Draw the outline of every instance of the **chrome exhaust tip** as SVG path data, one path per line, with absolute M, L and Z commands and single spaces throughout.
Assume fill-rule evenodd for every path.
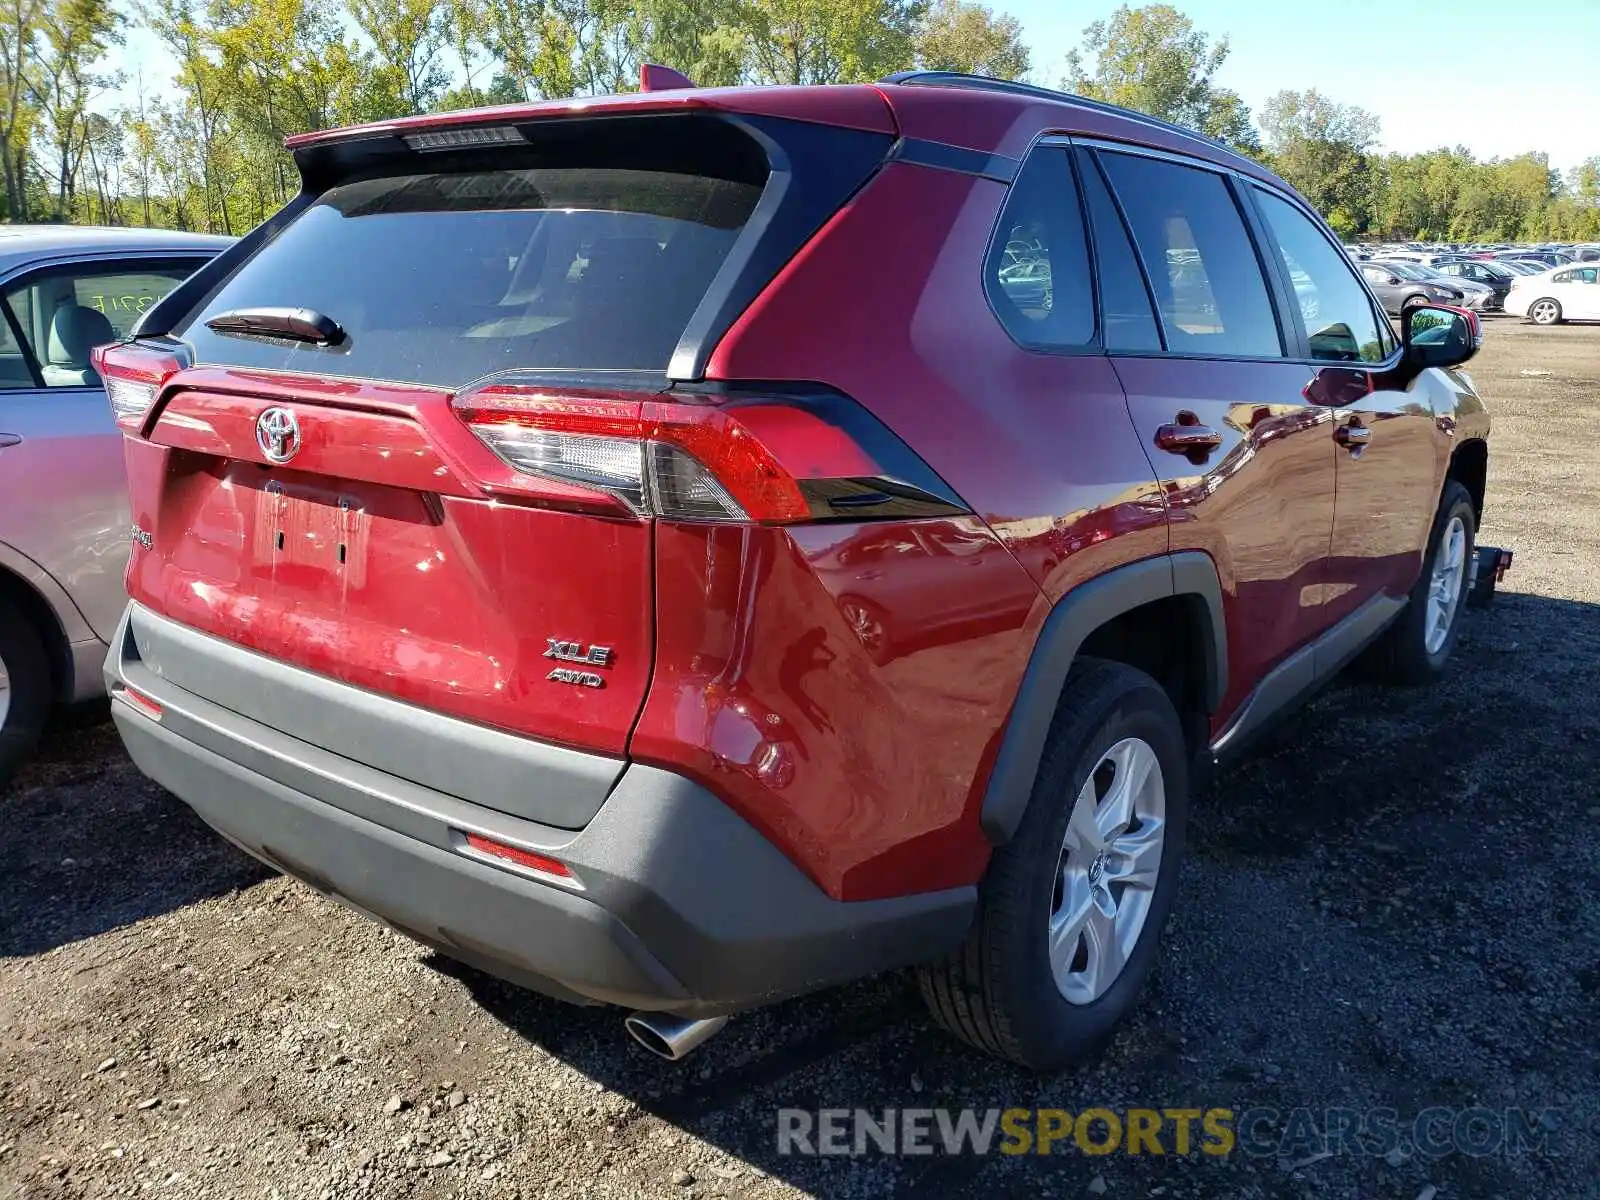
M 702 1019 L 688 1019 L 661 1013 L 636 1012 L 625 1018 L 625 1028 L 635 1041 L 654 1054 L 670 1061 L 680 1061 L 721 1030 L 729 1018 L 725 1016 Z

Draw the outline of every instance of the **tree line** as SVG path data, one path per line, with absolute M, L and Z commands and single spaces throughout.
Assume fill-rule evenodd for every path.
M 265 219 L 297 191 L 297 175 L 281 144 L 287 135 L 327 127 L 488 104 L 633 90 L 644 62 L 669 63 L 703 85 L 826 83 L 872 80 L 912 66 L 1030 80 L 1033 61 L 1018 21 L 972 0 L 0 0 L 0 171 L 8 220 L 150 225 L 239 234 Z M 1062 80 L 1035 80 L 1185 124 L 1270 165 L 1303 192 L 1344 238 L 1487 240 L 1600 240 L 1600 154 L 1563 177 L 1540 152 L 1482 162 L 1460 146 L 1411 155 L 1377 154 L 1380 126 L 1373 114 L 1312 91 L 1278 93 L 1256 114 L 1215 79 L 1230 49 L 1169 4 L 1125 5 L 1085 29 Z M 125 55 L 115 75 L 107 64 L 135 28 L 158 39 L 176 70 L 172 78 L 151 78 Z

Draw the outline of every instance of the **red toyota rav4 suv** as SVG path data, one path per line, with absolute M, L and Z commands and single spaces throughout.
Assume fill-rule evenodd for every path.
M 1134 1003 L 1173 901 L 1192 777 L 1364 650 L 1397 680 L 1428 679 L 1451 651 L 1483 499 L 1488 420 L 1459 364 L 1479 341 L 1475 317 L 1421 308 L 1399 341 L 1332 235 L 1296 194 L 1260 167 L 1180 128 L 1055 92 L 925 72 L 862 86 L 678 90 L 446 114 L 293 139 L 304 190 L 289 206 L 152 309 L 135 339 L 100 354 L 126 444 L 135 524 L 129 607 L 108 662 L 117 723 L 137 764 L 248 852 L 451 956 L 561 998 L 627 1006 L 637 1037 L 674 1057 L 735 1011 L 913 963 L 937 1021 L 981 1049 L 1045 1069 L 1087 1052 Z

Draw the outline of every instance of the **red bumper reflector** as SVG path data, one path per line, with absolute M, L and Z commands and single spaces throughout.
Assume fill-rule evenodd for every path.
M 471 833 L 464 833 L 464 838 L 467 846 L 474 851 L 536 871 L 564 879 L 572 879 L 572 872 L 561 862 L 541 854 L 505 844 Z
M 151 719 L 159 721 L 163 715 L 163 708 L 159 703 L 125 685 L 118 685 L 114 690 L 113 694 L 127 702 L 130 706 Z

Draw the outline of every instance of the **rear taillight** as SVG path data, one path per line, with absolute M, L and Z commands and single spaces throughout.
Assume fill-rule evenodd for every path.
M 120 427 L 138 432 L 165 382 L 184 365 L 175 355 L 137 343 L 114 343 L 94 349 L 91 355 L 93 365 L 104 385 L 114 418 Z
M 967 511 L 955 494 L 891 432 L 852 400 L 832 392 L 716 394 L 686 393 L 619 394 L 555 389 L 506 375 L 455 395 L 452 405 L 469 428 L 497 457 L 533 482 L 528 490 L 556 506 L 607 507 L 640 517 L 785 524 L 817 520 L 948 514 Z

